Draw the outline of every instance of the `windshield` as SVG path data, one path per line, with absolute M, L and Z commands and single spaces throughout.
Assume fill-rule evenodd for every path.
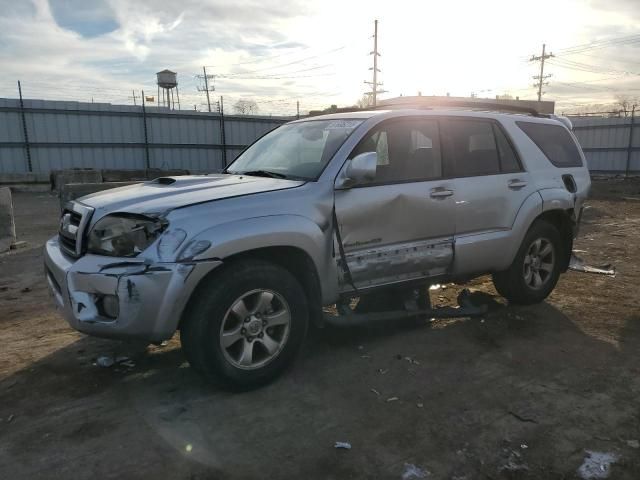
M 284 125 L 274 130 L 261 138 L 240 155 L 232 165 L 227 169 L 227 173 L 238 174 L 256 175 L 308 180 L 315 180 L 323 170 L 326 164 L 356 127 L 362 123 L 363 119 L 346 119 L 342 120 L 314 120 Z

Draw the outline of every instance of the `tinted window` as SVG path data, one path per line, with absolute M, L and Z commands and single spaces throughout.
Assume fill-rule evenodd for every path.
M 364 138 L 352 154 L 352 157 L 358 154 L 366 152 L 377 152 L 378 158 L 378 165 L 376 175 L 373 183 L 385 183 L 434 179 L 442 176 L 442 165 L 437 121 L 431 120 L 412 119 L 391 121 L 381 125 Z
M 528 122 L 515 122 L 540 149 L 551 162 L 554 165 L 558 167 L 575 167 L 582 166 L 581 156 L 578 147 L 569 132 L 565 127 L 558 125 L 547 124 Z
M 504 173 L 512 173 L 521 171 L 521 167 L 514 151 L 511 145 L 507 139 L 503 131 L 498 126 L 494 125 L 493 127 L 496 138 L 496 141 L 499 153 L 501 171 Z
M 454 176 L 463 177 L 495 174 L 500 173 L 499 157 L 491 123 L 482 121 L 449 119 L 443 122 L 443 135 L 447 143 L 449 156 L 451 160 Z

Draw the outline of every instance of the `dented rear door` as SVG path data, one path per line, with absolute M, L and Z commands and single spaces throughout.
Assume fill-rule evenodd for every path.
M 453 238 L 455 226 L 455 194 L 452 180 L 442 179 L 442 161 L 437 120 L 422 117 L 411 117 L 383 122 L 369 133 L 352 153 L 351 157 L 367 151 L 376 151 L 378 155 L 378 167 L 375 179 L 371 182 L 335 192 L 336 212 L 347 261 L 355 284 L 360 288 L 444 274 L 450 270 L 453 257 Z

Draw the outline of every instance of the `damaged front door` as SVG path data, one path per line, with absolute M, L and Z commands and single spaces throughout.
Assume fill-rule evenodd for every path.
M 455 194 L 452 181 L 442 179 L 442 161 L 437 120 L 426 117 L 392 119 L 382 123 L 369 132 L 351 154 L 350 158 L 365 152 L 377 152 L 378 162 L 375 179 L 335 191 L 335 207 L 347 263 L 356 287 L 361 288 L 444 274 L 448 272 L 453 260 L 453 238 L 455 226 Z M 349 285 L 343 285 L 346 291 Z

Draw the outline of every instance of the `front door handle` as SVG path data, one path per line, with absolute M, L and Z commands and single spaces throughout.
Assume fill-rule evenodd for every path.
M 445 198 L 451 196 L 454 192 L 451 190 L 446 189 L 442 188 L 438 188 L 440 189 L 435 189 L 431 190 L 430 195 L 431 198 Z
M 512 189 L 519 189 L 524 187 L 528 184 L 526 183 L 528 182 L 517 179 L 513 179 L 515 180 L 511 180 L 508 184 L 508 187 Z

